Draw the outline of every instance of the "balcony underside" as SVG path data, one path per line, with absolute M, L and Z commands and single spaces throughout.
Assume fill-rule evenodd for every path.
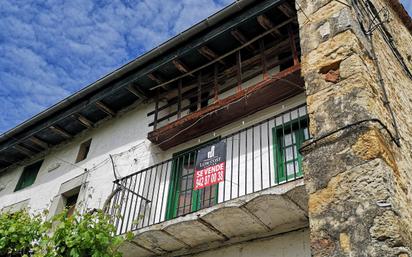
M 177 256 L 194 253 L 244 241 L 265 237 L 303 228 L 308 226 L 307 209 L 307 198 L 302 178 L 281 185 L 248 195 L 181 217 L 135 231 L 135 236 L 132 242 L 123 243 L 121 249 L 125 257 L 138 257 L 160 255 Z
M 219 100 L 205 108 L 199 110 L 153 131 L 148 134 L 148 139 L 155 144 L 159 145 L 161 149 L 165 150 L 182 143 L 189 139 L 197 137 L 226 125 L 245 116 L 249 115 L 291 97 L 304 92 L 304 82 L 300 75 L 300 65 L 297 64 L 280 72 L 273 76 L 265 79 L 256 85 L 240 90 L 235 94 L 224 99 Z

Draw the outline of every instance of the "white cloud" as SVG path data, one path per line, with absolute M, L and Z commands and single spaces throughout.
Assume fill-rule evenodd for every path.
M 9 129 L 97 79 L 178 33 L 212 14 L 231 2 L 231 0 L 165 0 L 104 0 L 100 1 L 84 0 L 47 0 L 43 1 L 25 0 L 1 0 L 0 5 L 0 65 L 0 110 L 3 114 L 0 118 L 0 133 Z

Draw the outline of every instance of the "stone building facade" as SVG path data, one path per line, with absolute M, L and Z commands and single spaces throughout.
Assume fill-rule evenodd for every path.
M 397 1 L 298 1 L 303 10 L 298 14 L 301 26 L 302 64 L 302 71 L 305 81 L 310 119 L 310 130 L 315 139 L 304 148 L 305 181 L 309 199 L 309 216 L 311 227 L 311 244 L 313 256 L 410 256 L 412 247 L 411 180 L 411 149 L 412 119 L 410 114 L 412 110 L 411 75 L 412 66 L 410 44 L 412 40 L 410 19 L 406 19 Z
M 92 208 L 102 208 L 109 195 L 110 215 L 121 215 L 114 222 L 119 234 L 133 230 L 135 238 L 121 247 L 126 256 L 306 256 L 377 256 L 412 257 L 412 47 L 412 20 L 397 0 L 300 0 L 292 1 L 270 0 L 261 1 L 239 0 L 227 8 L 152 51 L 90 86 L 43 115 L 17 127 L 0 137 L 0 210 L 12 211 L 29 206 L 35 211 L 47 208 L 54 214 L 62 210 L 74 195 L 77 200 L 76 208 L 80 211 Z M 197 154 L 204 147 L 215 146 L 219 142 L 225 142 L 226 171 L 224 180 L 201 191 L 192 190 Z M 31 184 L 25 188 L 21 176 L 39 160 L 43 160 Z

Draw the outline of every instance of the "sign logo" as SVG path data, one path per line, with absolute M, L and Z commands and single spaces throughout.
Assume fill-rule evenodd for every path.
M 220 142 L 206 147 L 199 150 L 197 155 L 194 179 L 194 190 L 198 190 L 224 181 L 225 168 L 226 164 L 226 146 L 225 142 Z

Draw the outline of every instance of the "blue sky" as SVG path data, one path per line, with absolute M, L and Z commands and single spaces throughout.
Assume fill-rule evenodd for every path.
M 0 0 L 0 133 L 7 131 L 25 120 L 98 79 L 104 75 L 117 68 L 229 4 L 232 0 L 92 0 Z M 406 6 L 412 14 L 412 0 L 404 0 Z

